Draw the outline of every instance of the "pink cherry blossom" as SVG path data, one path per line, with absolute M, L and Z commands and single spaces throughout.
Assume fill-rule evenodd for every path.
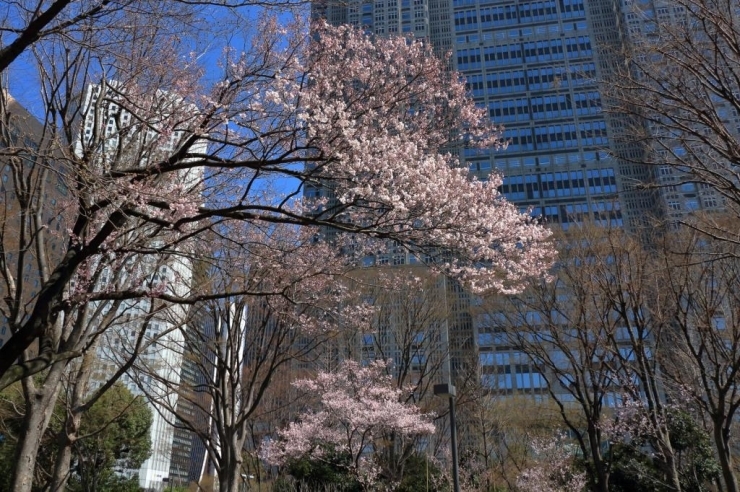
M 522 471 L 516 481 L 517 489 L 523 492 L 580 492 L 584 490 L 587 484 L 586 473 L 578 471 L 573 467 L 574 453 L 563 434 L 554 438 L 546 439 L 535 439 L 531 444 L 537 460 L 535 465 Z
M 376 361 L 365 367 L 356 362 L 348 360 L 342 363 L 336 372 L 321 372 L 313 379 L 299 380 L 292 383 L 298 388 L 318 397 L 318 402 L 313 410 L 304 413 L 280 432 L 277 440 L 266 443 L 263 450 L 263 457 L 273 464 L 284 464 L 288 460 L 307 456 L 320 460 L 325 446 L 330 444 L 338 452 L 347 454 L 351 457 L 350 471 L 366 484 L 375 481 L 378 471 L 373 465 L 372 453 L 380 443 L 378 439 L 385 433 L 393 432 L 405 437 L 432 434 L 435 429 L 430 415 L 421 414 L 416 406 L 400 402 L 403 391 L 394 385 L 391 376 L 387 375 L 386 368 L 390 362 Z

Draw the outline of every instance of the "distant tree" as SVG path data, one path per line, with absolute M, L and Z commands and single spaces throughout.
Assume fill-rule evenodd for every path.
M 138 305 L 136 310 L 129 304 L 119 301 L 107 302 L 103 301 L 80 306 L 73 319 L 78 328 L 90 335 L 92 342 L 83 355 L 70 363 L 61 381 L 61 389 L 56 406 L 60 425 L 53 427 L 56 434 L 56 454 L 50 487 L 53 492 L 65 490 L 74 454 L 73 446 L 79 437 L 83 418 L 100 399 L 126 375 L 131 372 L 138 357 L 149 352 L 163 356 L 165 340 L 171 340 L 173 332 L 178 335 L 181 324 L 185 322 L 182 311 L 174 312 L 164 303 L 147 303 L 146 310 L 143 302 Z M 163 323 L 167 319 L 166 327 L 155 334 L 151 328 L 155 321 Z M 26 409 L 26 418 L 43 409 L 40 404 Z M 44 384 L 54 384 L 54 379 L 51 373 L 44 378 Z M 136 264 L 135 258 L 129 258 L 130 265 Z M 121 281 L 114 276 L 109 281 Z M 154 266 L 155 271 L 159 271 L 159 266 Z
M 715 455 L 710 435 L 695 420 L 691 415 L 684 411 L 674 409 L 668 413 L 668 426 L 673 448 L 676 452 L 678 467 L 682 490 L 689 492 L 702 492 L 713 490 L 712 484 L 719 478 L 720 468 Z M 614 492 L 629 492 L 637 490 L 670 491 L 675 489 L 669 484 L 665 483 L 663 471 L 660 462 L 644 450 L 652 448 L 651 437 L 632 434 L 629 440 L 612 443 L 609 450 L 612 462 L 612 472 L 610 476 L 610 489 Z
M 298 488 L 307 487 L 312 490 L 331 489 L 343 492 L 358 492 L 362 491 L 362 485 L 350 471 L 350 456 L 346 453 L 338 453 L 331 447 L 325 447 L 320 458 L 313 458 L 306 456 L 296 459 L 290 460 L 285 467 L 284 472 L 291 476 L 296 481 Z
M 624 24 L 630 31 L 626 51 L 618 55 L 628 59 L 615 76 L 605 85 L 610 98 L 605 110 L 633 116 L 635 124 L 624 133 L 631 143 L 642 142 L 649 151 L 635 159 L 635 163 L 653 165 L 658 185 L 670 189 L 683 185 L 695 187 L 695 197 L 703 207 L 724 209 L 736 218 L 740 212 L 740 185 L 737 179 L 737 168 L 740 163 L 740 129 L 737 122 L 740 109 L 740 16 L 735 3 L 718 0 L 669 0 L 656 5 L 633 3 L 623 5 Z M 718 238 L 738 243 L 735 221 L 721 220 L 716 216 L 691 214 L 698 204 L 687 207 L 677 199 L 675 205 L 681 210 L 667 210 L 672 221 L 679 221 L 700 229 Z
M 706 422 L 722 473 L 722 480 L 728 492 L 737 492 L 737 469 L 735 465 L 737 444 L 736 429 L 740 399 L 740 389 L 736 383 L 740 374 L 740 294 L 737 288 L 740 277 L 740 250 L 737 245 L 702 234 L 683 231 L 667 239 L 661 246 L 661 254 L 667 273 L 662 291 L 670 300 L 670 317 L 672 330 L 667 332 L 670 349 L 661 354 L 662 372 L 670 386 L 674 388 L 677 400 L 690 402 Z
M 115 491 L 138 490 L 138 479 L 135 475 L 130 479 L 119 472 L 138 469 L 145 459 L 149 456 L 151 443 L 149 431 L 152 415 L 147 403 L 140 397 L 136 397 L 122 385 L 116 384 L 82 416 L 80 433 L 72 445 L 74 462 L 67 490 L 85 492 L 98 490 Z M 17 432 L 23 425 L 23 401 L 19 385 L 13 385 L 0 393 L 0 433 L 3 437 L 0 447 L 0 468 L 10 472 L 15 465 L 15 448 L 18 444 Z M 52 424 L 45 433 L 41 445 L 44 451 L 35 470 L 35 489 L 44 490 L 49 487 L 55 459 L 58 452 L 55 433 L 64 417 L 64 410 L 58 404 Z M 12 473 L 2 474 L 1 490 L 12 490 L 11 482 L 5 482 L 12 477 Z
M 124 470 L 137 470 L 149 456 L 151 451 L 150 428 L 152 420 L 152 412 L 144 398 L 135 396 L 123 385 L 117 383 L 99 399 L 83 417 L 79 435 L 73 446 L 73 461 L 74 473 L 67 489 L 88 492 L 99 490 L 122 490 L 130 488 L 130 481 L 138 488 L 138 476 L 130 480 L 118 474 Z
M 323 460 L 327 447 L 340 456 L 347 456 L 346 469 L 367 489 L 379 479 L 380 470 L 376 462 L 376 456 L 387 444 L 381 438 L 391 430 L 396 432 L 399 439 L 435 433 L 429 416 L 421 414 L 415 406 L 401 402 L 402 391 L 394 387 L 391 377 L 384 374 L 387 362 L 377 361 L 363 367 L 354 361 L 344 361 L 335 373 L 319 373 L 315 379 L 299 380 L 293 384 L 315 396 L 317 400 L 314 408 L 298 416 L 298 420 L 279 432 L 277 440 L 266 443 L 263 453 L 267 461 L 280 466 L 292 459 L 307 457 Z
M 740 324 L 738 320 L 740 263 L 737 245 L 690 228 L 654 235 L 648 244 L 624 231 L 585 227 L 569 230 L 552 283 L 537 283 L 521 295 L 501 300 L 487 313 L 492 333 L 525 354 L 547 382 L 547 387 L 583 457 L 586 471 L 599 490 L 628 489 L 641 480 L 642 486 L 657 490 L 706 490 L 715 487 L 736 491 L 737 471 L 733 465 L 737 448 L 736 423 L 740 401 L 737 379 L 740 368 Z
M 603 422 L 608 419 L 605 409 L 607 395 L 619 388 L 619 379 L 613 368 L 609 337 L 614 328 L 609 315 L 611 309 L 608 299 L 595 295 L 592 280 L 600 275 L 598 263 L 582 259 L 596 253 L 587 251 L 589 244 L 585 238 L 583 243 L 574 242 L 573 247 L 563 247 L 560 252 L 560 262 L 553 282 L 535 282 L 520 296 L 494 299 L 484 318 L 484 327 L 491 334 L 500 338 L 502 343 L 517 348 L 514 361 L 518 366 L 527 365 L 541 377 L 565 425 L 577 444 L 585 461 L 589 477 L 594 483 L 594 489 L 603 492 L 608 491 L 610 462 L 601 445 L 606 439 Z M 490 367 L 494 371 L 511 371 L 511 360 L 500 367 Z M 534 438 L 545 445 L 546 437 L 532 436 L 523 445 L 528 448 Z
M 449 490 L 449 482 L 444 480 L 443 472 L 440 468 L 437 460 L 430 459 L 429 456 L 421 453 L 414 453 L 408 459 L 405 464 L 402 478 L 394 490 L 397 492 L 425 492 L 429 490 L 433 490 L 440 492 Z
M 566 436 L 562 435 L 548 438 L 533 440 L 531 444 L 535 456 L 535 460 L 532 466 L 522 471 L 517 480 L 517 489 L 523 492 L 582 492 L 588 484 L 587 474 L 578 468 L 574 449 L 569 445 Z
M 548 438 L 562 431 L 563 424 L 558 405 L 552 400 L 537 402 L 530 397 L 510 395 L 498 396 L 495 388 L 480 388 L 481 394 L 465 406 L 468 424 L 465 441 L 470 446 L 462 452 L 468 455 L 470 461 L 476 462 L 482 476 L 481 485 L 491 489 L 515 489 L 518 475 L 536 460 L 531 445 L 532 440 Z
M 255 442 L 277 425 L 271 419 L 285 417 L 284 407 L 290 408 L 291 396 L 288 384 L 302 363 L 308 363 L 333 336 L 342 318 L 361 317 L 363 309 L 341 304 L 348 292 L 335 279 L 344 260 L 336 249 L 324 243 L 314 241 L 314 235 L 293 228 L 272 225 L 262 228 L 245 228 L 241 242 L 213 240 L 212 244 L 219 248 L 219 257 L 208 264 L 206 283 L 214 290 L 214 299 L 197 304 L 186 326 L 182 326 L 182 342 L 171 346 L 190 366 L 195 378 L 184 382 L 177 371 L 161 372 L 158 358 L 138 359 L 130 371 L 143 393 L 159 407 L 171 424 L 188 429 L 203 443 L 209 463 L 213 465 L 222 492 L 238 491 L 246 464 L 253 465 Z M 223 298 L 220 293 L 236 289 L 247 293 Z M 231 223 L 232 227 L 243 227 L 242 223 Z
M 558 266 L 553 270 L 554 282 L 536 282 L 522 295 L 502 299 L 490 313 L 491 331 L 519 350 L 525 363 L 528 358 L 544 380 L 552 400 L 559 406 L 563 421 L 580 449 L 588 474 L 596 489 L 606 492 L 609 488 L 612 463 L 603 443 L 620 441 L 624 435 L 611 430 L 614 409 L 626 401 L 635 403 L 641 434 L 650 436 L 652 446 L 660 460 L 665 480 L 676 490 L 681 490 L 679 470 L 667 423 L 668 407 L 665 400 L 665 382 L 661 375 L 660 354 L 668 353 L 674 346 L 666 338 L 672 330 L 671 301 L 666 291 L 666 271 L 655 251 L 623 230 L 584 225 L 570 230 L 563 237 Z M 625 428 L 624 433 L 636 432 Z

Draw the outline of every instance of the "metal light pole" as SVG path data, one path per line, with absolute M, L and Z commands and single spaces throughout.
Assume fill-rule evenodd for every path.
M 434 385 L 434 395 L 442 397 L 447 397 L 449 401 L 450 417 L 450 428 L 451 442 L 452 460 L 453 482 L 453 492 L 460 492 L 458 462 L 458 454 L 456 430 L 455 403 L 456 390 L 454 385 L 445 383 Z

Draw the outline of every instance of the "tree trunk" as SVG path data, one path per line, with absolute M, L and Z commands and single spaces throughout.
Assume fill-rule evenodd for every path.
M 50 485 L 50 492 L 63 492 L 66 488 L 67 482 L 70 474 L 70 470 L 72 455 L 72 446 L 78 434 L 81 414 L 68 414 L 63 429 L 60 430 L 57 436 L 57 453 Z
M 679 474 L 676 465 L 675 454 L 671 446 L 664 446 L 662 451 L 663 453 L 669 481 L 672 485 L 673 489 L 678 492 L 681 492 L 682 487 Z M 664 441 L 663 445 L 668 441 Z M 670 439 L 667 436 L 666 439 Z
M 219 492 L 240 492 L 240 482 L 241 478 L 238 473 L 239 469 L 235 464 L 230 464 L 224 471 L 223 473 L 219 474 Z
M 726 492 L 738 492 L 738 486 L 733 469 L 733 461 L 732 454 L 729 442 L 729 437 L 724 430 L 723 423 L 723 419 L 714 418 L 713 421 L 713 434 L 716 448 L 722 472 L 722 476 L 726 487 Z
M 240 481 L 241 477 L 239 477 L 237 473 L 233 475 L 229 476 L 227 481 L 220 483 L 224 484 L 220 487 L 221 492 L 241 492 L 240 487 Z
M 589 422 L 588 427 L 588 433 L 589 445 L 593 462 L 596 481 L 596 490 L 600 492 L 609 492 L 609 472 L 601 452 L 601 443 L 599 437 L 599 435 L 593 422 Z
M 17 492 L 30 492 L 33 484 L 33 478 L 37 453 L 43 432 L 49 419 L 45 412 L 27 408 L 23 423 L 23 429 L 18 440 L 15 457 L 15 472 L 13 482 L 13 490 Z
M 50 492 L 63 492 L 66 488 L 70 470 L 72 455 L 72 447 L 78 436 L 82 415 L 81 407 L 84 399 L 88 392 L 88 385 L 93 364 L 97 357 L 97 351 L 93 348 L 86 353 L 74 374 L 73 389 L 71 393 L 71 401 L 67 401 L 67 411 L 64 424 L 57 435 L 57 455 L 50 485 Z
M 22 381 L 26 402 L 26 406 L 22 432 L 19 437 L 16 449 L 15 459 L 16 464 L 12 483 L 14 492 L 32 492 L 33 480 L 37 457 L 43 436 L 51 419 L 58 394 L 59 383 L 63 368 L 61 363 L 57 363 L 52 369 L 41 388 L 37 388 L 31 378 L 27 378 Z
M 243 439 L 239 439 L 236 435 L 232 435 L 224 444 L 221 451 L 221 461 L 219 469 L 219 492 L 241 492 L 240 486 L 242 481 L 241 472 L 243 459 L 242 454 L 244 443 Z

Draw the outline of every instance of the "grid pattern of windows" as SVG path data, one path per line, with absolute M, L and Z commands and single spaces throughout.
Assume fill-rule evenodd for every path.
M 455 68 L 463 71 L 468 78 L 468 87 L 480 106 L 485 107 L 494 122 L 506 125 L 504 137 L 508 143 L 508 149 L 490 155 L 498 161 L 505 154 L 504 167 L 496 165 L 512 177 L 504 184 L 504 192 L 510 200 L 531 202 L 553 199 L 582 199 L 589 194 L 586 173 L 580 166 L 592 161 L 597 167 L 608 167 L 612 175 L 607 190 L 616 191 L 616 179 L 613 173 L 613 164 L 607 159 L 587 159 L 585 155 L 609 146 L 607 127 L 602 110 L 602 101 L 596 83 L 596 64 L 591 32 L 586 21 L 587 10 L 584 0 L 550 0 L 500 3 L 489 0 L 453 0 L 453 28 L 456 33 Z M 468 165 L 482 177 L 490 167 L 490 158 L 480 153 L 469 152 L 464 155 L 473 160 Z M 516 168 L 523 170 L 529 166 L 536 166 L 529 174 L 517 176 Z M 567 215 L 564 211 L 558 210 L 555 216 Z M 575 154 L 581 157 L 573 159 L 564 155 Z M 596 196 L 598 186 L 594 185 L 591 189 Z M 548 172 L 538 166 L 548 166 Z
M 538 149 L 553 149 L 578 147 L 578 133 L 576 129 L 576 125 L 571 123 L 569 124 L 560 124 L 550 125 L 534 128 L 535 138 Z
M 564 56 L 563 42 L 559 39 L 552 39 L 550 40 L 541 40 L 524 43 L 524 60 L 526 63 L 547 62 L 558 60 L 562 60 Z
M 429 2 L 425 0 L 383 0 L 375 1 L 351 0 L 341 4 L 313 5 L 314 15 L 325 15 L 332 24 L 348 23 L 357 26 L 361 26 L 369 32 L 382 35 L 387 34 L 412 33 L 417 37 L 426 38 L 429 33 Z
M 581 64 L 572 64 L 568 67 L 562 66 L 552 66 L 530 67 L 524 70 L 501 72 L 490 72 L 486 74 L 486 81 L 490 81 L 486 86 L 488 95 L 493 96 L 507 92 L 526 91 L 528 88 L 531 92 L 558 89 L 565 89 L 586 84 L 593 84 L 596 77 L 595 66 L 592 62 Z M 462 63 L 469 68 L 474 64 L 481 64 L 479 59 L 472 60 L 471 50 L 461 50 L 457 53 L 459 69 L 464 70 Z M 475 74 L 469 74 L 468 78 L 475 77 Z M 479 53 L 480 49 L 476 49 L 475 56 Z M 596 91 L 598 98 L 600 107 L 600 96 Z M 473 96 L 483 96 L 482 92 Z
M 508 65 L 522 65 L 522 47 L 520 43 L 516 43 L 514 44 L 510 44 L 498 45 L 484 48 L 483 53 L 484 62 L 486 67 L 494 68 L 499 66 Z
M 486 93 L 492 95 L 514 92 L 526 91 L 526 82 L 525 71 L 521 70 L 517 70 L 513 71 L 488 73 L 485 75 Z
M 534 119 L 545 119 L 549 120 L 557 118 L 570 117 L 573 113 L 572 105 L 569 97 L 563 94 L 545 95 L 531 98 L 532 110 L 532 115 Z
M 514 390 L 525 391 L 546 388 L 546 382 L 543 376 L 531 362 L 526 354 L 516 351 L 498 351 L 494 352 L 481 352 L 479 358 L 482 374 L 481 379 L 483 384 L 493 390 L 508 393 Z M 479 341 L 482 336 L 489 334 L 479 334 Z
M 483 68 L 497 68 L 503 66 L 530 64 L 547 64 L 568 59 L 577 59 L 590 57 L 592 53 L 590 37 L 584 35 L 560 39 L 539 40 L 522 43 L 510 43 L 496 44 L 484 47 L 481 54 L 481 48 L 460 49 L 456 52 L 457 68 L 462 71 Z
M 528 3 L 520 4 L 518 8 L 521 22 L 536 22 L 556 20 L 558 16 L 556 4 L 554 0 L 549 1 Z
M 581 123 L 561 123 L 531 128 L 507 128 L 504 132 L 504 137 L 509 143 L 507 151 L 545 150 L 578 148 L 580 146 L 604 146 L 608 144 L 606 125 L 605 121 L 588 121 Z M 497 115 L 502 118 L 496 122 L 502 123 L 528 120 L 528 114 L 526 106 L 518 100 L 511 101 L 493 102 L 488 110 L 492 117 Z
M 527 98 L 519 98 L 521 99 L 498 101 L 492 102 L 489 107 L 489 114 L 494 121 L 501 123 L 507 123 L 515 121 L 527 121 L 530 119 L 529 102 Z
M 516 202 L 527 201 L 543 198 L 553 198 L 576 197 L 603 195 L 613 195 L 617 190 L 615 172 L 613 168 L 581 170 L 505 176 L 500 190 L 508 200 Z
M 505 177 L 501 190 L 505 197 L 546 221 L 563 225 L 589 217 L 596 220 L 613 220 L 621 223 L 621 207 L 609 209 L 607 205 L 618 190 L 615 162 L 603 150 L 611 146 L 598 85 L 597 62 L 591 32 L 586 21 L 587 10 L 584 0 L 548 0 L 494 5 L 490 0 L 453 0 L 454 28 L 456 32 L 455 68 L 463 71 L 468 79 L 468 88 L 480 107 L 486 107 L 492 121 L 506 126 L 504 137 L 509 144 L 506 150 L 489 154 L 473 151 L 464 153 L 470 169 L 483 179 L 491 168 L 503 169 Z
M 504 28 L 516 25 L 522 25 L 535 24 L 556 21 L 560 19 L 573 19 L 585 17 L 585 6 L 583 0 L 551 0 L 504 5 L 487 5 L 491 0 L 481 0 L 480 9 L 470 8 L 475 6 L 475 2 L 471 0 L 453 0 L 453 7 L 465 7 L 455 11 L 454 18 L 454 27 L 456 32 L 476 30 L 480 28 L 485 29 L 491 29 Z

